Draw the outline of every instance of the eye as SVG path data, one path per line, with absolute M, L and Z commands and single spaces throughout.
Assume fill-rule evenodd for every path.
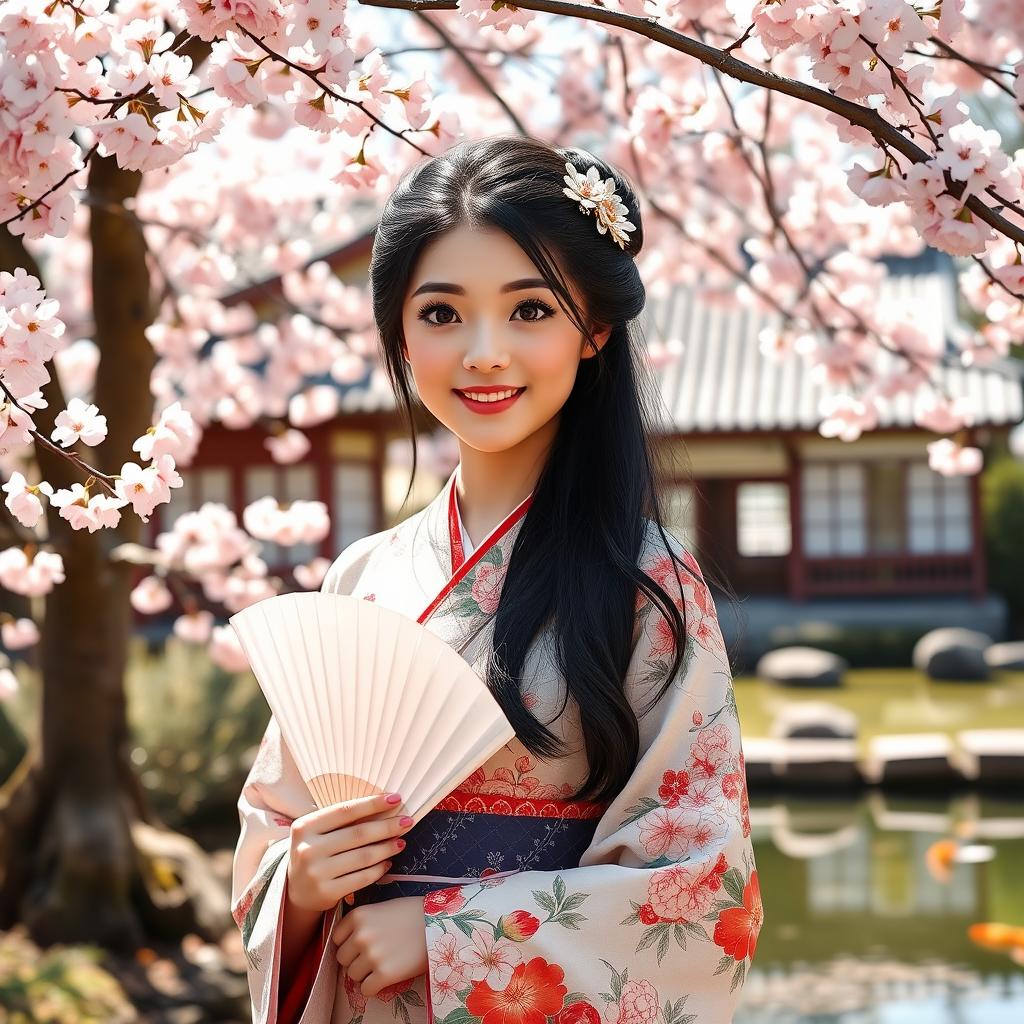
M 436 311 L 446 311 L 457 315 L 451 304 L 435 301 L 424 304 L 418 311 L 417 318 L 423 321 L 430 326 L 444 326 L 453 321 L 445 320 L 439 323 L 436 321 L 428 319 L 429 315 Z
M 533 316 L 524 318 L 525 322 L 538 322 L 555 314 L 554 308 L 547 303 L 539 299 L 529 299 L 524 301 L 517 306 L 515 312 L 530 308 L 540 309 L 546 315 L 542 316 Z
M 446 326 L 459 321 L 446 318 L 450 312 L 456 319 L 459 315 L 449 303 L 436 301 L 430 301 L 421 306 L 416 315 L 419 320 L 432 327 Z M 555 310 L 552 306 L 540 299 L 529 299 L 521 302 L 513 312 L 518 313 L 526 309 L 540 310 L 543 315 L 520 316 L 521 322 L 539 322 L 555 314 Z M 430 318 L 432 313 L 439 313 L 439 318 L 435 320 Z

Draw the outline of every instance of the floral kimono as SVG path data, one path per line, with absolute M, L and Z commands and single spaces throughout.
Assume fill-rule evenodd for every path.
M 428 971 L 367 998 L 339 965 L 331 932 L 346 903 L 325 914 L 288 992 L 280 991 L 280 957 L 290 821 L 316 808 L 272 718 L 238 802 L 241 825 L 233 872 L 232 911 L 247 950 L 254 1024 L 393 1024 L 593 1024 L 729 1024 L 738 1002 L 764 916 L 752 850 L 740 729 L 729 668 L 711 595 L 693 558 L 669 538 L 689 571 L 679 568 L 682 591 L 660 534 L 651 522 L 639 565 L 684 609 L 688 637 L 681 667 L 667 692 L 640 722 L 640 755 L 628 783 L 610 803 L 567 799 L 588 774 L 578 714 L 573 700 L 549 728 L 567 741 L 569 755 L 549 760 L 532 756 L 516 738 L 475 771 L 405 834 L 407 847 L 393 857 L 391 873 L 355 894 L 355 906 L 401 895 L 423 895 Z M 362 597 L 414 617 L 452 646 L 483 675 L 504 574 L 530 496 L 466 557 L 455 494 L 456 469 L 436 499 L 401 524 L 353 543 L 332 564 L 321 590 Z M 673 659 L 672 634 L 657 607 L 638 591 L 632 655 L 625 686 L 633 707 L 644 707 L 665 681 Z M 557 669 L 550 635 L 542 634 L 530 648 L 523 674 L 523 701 L 546 724 L 561 707 L 566 686 Z

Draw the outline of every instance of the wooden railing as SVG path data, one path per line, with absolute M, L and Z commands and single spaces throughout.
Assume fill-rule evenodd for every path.
M 813 596 L 900 593 L 971 593 L 976 585 L 970 553 L 963 554 L 907 555 L 882 555 L 847 557 L 804 558 L 804 595 Z

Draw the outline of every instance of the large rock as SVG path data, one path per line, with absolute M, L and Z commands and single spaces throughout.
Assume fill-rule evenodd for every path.
M 1009 642 L 996 643 L 986 648 L 984 655 L 986 663 L 991 670 L 1009 670 L 1024 671 L 1024 641 L 1011 641 Z
M 915 668 L 936 680 L 968 681 L 985 680 L 989 678 L 989 667 L 985 659 L 985 650 L 993 645 L 991 638 L 980 632 L 958 627 L 945 627 L 930 631 L 919 639 L 913 650 L 912 661 Z
M 772 721 L 770 732 L 773 737 L 784 739 L 856 739 L 858 726 L 857 714 L 835 704 L 823 701 L 795 701 L 784 706 Z
M 767 682 L 787 686 L 824 687 L 836 687 L 841 685 L 843 675 L 849 664 L 842 658 L 830 652 L 806 646 L 792 646 L 777 649 L 764 654 L 757 663 L 756 675 Z

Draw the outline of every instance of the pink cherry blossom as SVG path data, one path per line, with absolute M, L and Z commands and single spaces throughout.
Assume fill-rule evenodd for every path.
M 32 418 L 31 411 L 35 408 L 31 398 L 23 398 L 17 406 L 12 402 L 0 400 L 0 455 L 4 455 L 20 446 L 32 443 L 32 431 L 36 429 L 36 425 Z M 45 408 L 45 401 L 41 403 Z
M 105 416 L 100 414 L 96 405 L 86 403 L 78 398 L 73 398 L 68 404 L 67 409 L 58 414 L 55 421 L 56 426 L 51 435 L 52 440 L 66 448 L 81 440 L 85 445 L 94 446 L 102 442 L 107 434 L 107 421 Z
M 317 385 L 294 396 L 288 404 L 288 417 L 295 427 L 309 427 L 325 421 L 337 415 L 339 404 L 339 396 L 336 388 L 324 385 Z
M 507 3 L 496 9 L 492 0 L 459 0 L 458 7 L 461 14 L 483 26 L 493 27 L 502 32 L 507 32 L 514 26 L 526 26 L 536 17 L 536 12 L 517 7 L 511 3 Z
M 146 522 L 156 505 L 169 500 L 170 490 L 160 477 L 156 466 L 152 464 L 145 468 L 133 463 L 123 463 L 119 479 L 115 481 L 115 490 L 124 503 L 131 503 L 134 511 Z
M 189 614 L 183 615 L 176 619 L 172 627 L 175 635 L 185 642 L 195 644 L 206 644 L 210 639 L 214 622 L 213 614 L 205 609 Z
M 936 159 L 937 165 L 949 171 L 954 179 L 966 182 L 966 191 L 973 193 L 990 186 L 999 184 L 1009 164 L 1008 157 L 1000 150 L 1001 137 L 997 131 L 984 129 L 970 121 L 965 121 L 950 127 L 940 140 L 940 147 Z
M 319 588 L 331 564 L 331 560 L 323 557 L 317 557 L 307 564 L 296 565 L 293 570 L 293 574 L 300 587 L 306 590 L 315 590 Z
M 4 503 L 21 524 L 29 528 L 35 527 L 44 512 L 38 493 L 52 493 L 52 488 L 45 481 L 40 485 L 29 485 L 21 472 L 14 471 L 2 489 L 8 493 Z
M 56 584 L 63 582 L 65 577 L 62 557 L 58 553 L 44 550 L 37 551 L 31 561 L 21 547 L 12 547 L 0 551 L 0 585 L 16 593 L 31 597 L 39 596 L 49 593 Z
M 309 452 L 311 445 L 305 434 L 295 429 L 289 429 L 284 431 L 279 435 L 267 438 L 263 443 L 271 454 L 275 462 L 282 464 L 289 464 L 299 461 Z
M 213 627 L 212 634 L 207 650 L 212 661 L 219 667 L 225 671 L 234 673 L 247 671 L 250 667 L 249 662 L 241 646 L 236 633 L 230 625 Z
M 970 399 L 965 396 L 960 396 L 952 401 L 946 396 L 932 392 L 919 396 L 915 408 L 915 422 L 936 433 L 951 433 L 971 424 L 975 418 Z
M 842 394 L 824 397 L 819 404 L 819 410 L 823 417 L 818 431 L 825 437 L 839 437 L 845 441 L 853 441 L 866 429 L 873 429 L 878 420 L 877 409 L 866 401 Z
M 152 90 L 162 104 L 171 109 L 177 109 L 179 94 L 187 95 L 194 92 L 198 81 L 196 77 L 191 75 L 192 63 L 191 59 L 184 55 L 165 52 L 154 55 L 148 63 L 147 71 Z
M 133 443 L 133 450 L 138 451 L 142 460 L 153 460 L 164 454 L 172 456 L 175 461 L 191 457 L 195 447 L 198 431 L 191 413 L 182 408 L 180 401 L 176 401 L 162 411 L 157 423 Z
M 924 229 L 923 236 L 928 243 L 946 252 L 960 256 L 967 256 L 982 252 L 989 239 L 993 237 L 992 229 L 951 196 L 941 196 L 935 201 L 939 217 Z
M 906 187 L 901 179 L 886 172 L 884 168 L 871 170 L 858 163 L 848 173 L 847 178 L 850 188 L 869 204 L 875 206 L 884 206 L 903 199 L 906 195 Z
M 50 498 L 52 504 L 60 510 L 59 515 L 69 522 L 74 530 L 86 529 L 91 533 L 108 526 L 116 526 L 120 520 L 121 510 L 127 503 L 124 499 L 103 494 L 91 495 L 81 483 L 74 483 L 71 488 L 55 491 Z
M 263 76 L 256 65 L 260 58 L 240 56 L 230 43 L 219 41 L 214 44 L 206 66 L 208 80 L 217 93 L 237 107 L 256 106 L 266 101 L 267 96 L 262 82 Z
M 3 644 L 9 650 L 22 649 L 34 645 L 39 641 L 40 635 L 38 628 L 33 620 L 29 618 L 21 618 L 11 621 L 5 621 L 0 628 Z
M 945 476 L 974 475 L 980 471 L 982 464 L 982 451 L 976 447 L 962 446 L 950 439 L 944 438 L 928 444 L 929 467 Z
M 146 576 L 133 589 L 130 594 L 130 602 L 133 608 L 142 614 L 154 614 L 165 610 L 170 607 L 173 602 L 173 596 L 163 580 L 155 576 Z
M 435 941 L 431 950 L 431 983 L 439 992 L 454 995 L 458 989 L 465 987 L 467 980 L 466 970 L 468 965 L 461 957 L 458 940 L 455 935 L 445 934 Z

